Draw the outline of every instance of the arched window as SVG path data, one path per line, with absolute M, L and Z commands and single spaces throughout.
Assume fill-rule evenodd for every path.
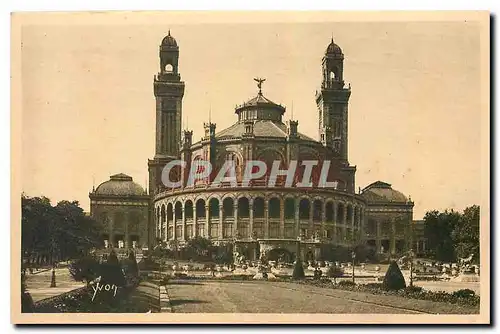
M 263 218 L 264 216 L 264 202 L 263 198 L 258 197 L 254 199 L 253 208 L 254 218 Z
M 314 200 L 313 205 L 313 221 L 321 221 L 322 217 L 323 207 L 322 201 L 318 200 Z
M 339 202 L 337 210 L 337 215 L 336 222 L 339 224 L 343 224 L 345 223 L 344 218 L 344 204 Z
M 301 200 L 299 204 L 299 219 L 309 219 L 310 215 L 310 202 L 309 200 L 304 198 L 304 199 Z
M 171 73 L 173 72 L 173 68 L 172 64 L 169 64 L 165 65 L 165 72 L 167 73 Z
M 205 202 L 203 199 L 199 199 L 196 203 L 196 213 L 197 219 L 200 218 L 205 218 L 206 213 L 205 206 Z
M 268 206 L 268 210 L 269 218 L 280 218 L 280 200 L 277 198 L 271 198 L 269 201 Z
M 242 197 L 238 199 L 238 217 L 242 218 L 246 218 L 249 217 L 249 202 L 248 198 L 244 197 Z
M 295 200 L 292 198 L 286 198 L 285 201 L 285 219 L 294 219 L 295 217 Z
M 182 206 L 181 202 L 176 202 L 175 207 L 175 218 L 178 222 L 178 220 L 182 220 Z
M 234 217 L 234 203 L 232 198 L 228 197 L 223 200 L 223 217 Z
M 214 198 L 212 198 L 209 202 L 209 217 L 212 218 L 218 218 L 219 216 L 219 203 L 218 199 Z
M 333 222 L 334 219 L 333 214 L 334 216 L 333 204 L 332 202 L 328 202 L 326 203 L 325 212 L 325 217 L 327 222 Z
M 192 219 L 193 217 L 193 202 L 191 200 L 187 200 L 185 204 L 185 217 L 188 219 Z
M 167 208 L 167 221 L 169 222 L 173 220 L 173 207 L 172 203 L 168 203 Z
M 347 208 L 347 220 L 346 224 L 351 225 L 353 217 L 353 208 L 350 204 Z

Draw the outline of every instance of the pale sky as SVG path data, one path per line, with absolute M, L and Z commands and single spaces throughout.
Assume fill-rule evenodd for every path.
M 153 77 L 159 70 L 158 46 L 169 29 L 180 47 L 179 71 L 186 86 L 183 107 L 184 122 L 194 131 L 194 141 L 200 140 L 210 106 L 218 132 L 236 122 L 234 106 L 254 97 L 257 91 L 253 78 L 259 76 L 267 78 L 262 88 L 266 97 L 287 107 L 286 120 L 290 118 L 292 102 L 294 116 L 299 122 L 298 131 L 317 139 L 318 118 L 314 95 L 321 82 L 321 59 L 332 36 L 344 53 L 344 79 L 353 88 L 349 105 L 349 162 L 357 167 L 356 189 L 378 180 L 389 183 L 415 201 L 414 218 L 421 219 L 427 210 L 453 208 L 459 210 L 480 202 L 481 189 L 480 184 L 480 49 L 478 24 L 471 22 L 421 22 L 365 23 L 359 22 L 248 24 L 159 24 L 157 19 L 154 24 L 108 24 L 26 25 L 22 31 L 22 189 L 29 196 L 45 195 L 55 202 L 63 199 L 79 201 L 85 210 L 89 209 L 88 195 L 95 177 L 95 185 L 108 180 L 110 175 L 124 172 L 144 187 L 147 176 L 147 159 L 154 156 L 155 120 L 155 102 L 153 92 Z

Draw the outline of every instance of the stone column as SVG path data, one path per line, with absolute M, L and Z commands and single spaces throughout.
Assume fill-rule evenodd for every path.
M 181 240 L 187 240 L 186 235 L 186 224 L 185 209 L 184 204 L 181 211 L 182 213 L 182 225 Z
M 294 220 L 296 233 L 296 237 L 300 236 L 300 228 L 299 211 L 299 207 L 300 199 L 295 198 L 295 218 Z
M 396 241 L 396 225 L 394 219 L 392 219 L 391 222 L 391 227 L 390 246 L 390 253 L 391 255 L 396 253 L 396 249 L 395 245 Z
M 310 205 L 309 220 L 308 229 L 310 230 L 311 238 L 312 239 L 314 238 L 314 234 L 315 230 L 313 219 L 314 207 L 314 200 L 309 200 Z
M 113 229 L 114 221 L 108 220 L 109 228 L 109 244 L 110 248 L 114 248 L 115 247 L 114 242 L 114 236 Z
M 351 223 L 350 221 L 351 229 L 351 244 L 355 245 L 354 238 L 356 237 L 356 233 L 354 227 L 355 229 L 355 220 L 356 216 L 355 214 L 356 210 L 355 206 L 351 206 Z
M 234 218 L 233 227 L 233 237 L 236 237 L 238 234 L 238 204 L 237 200 L 233 202 L 233 208 L 234 212 L 233 214 Z
M 205 214 L 205 237 L 211 238 L 210 229 L 210 214 L 209 205 L 206 205 L 205 208 L 206 213 Z
M 339 237 L 337 234 L 337 226 L 338 222 L 337 219 L 337 215 L 338 203 L 335 201 L 333 201 L 333 228 L 334 232 L 333 239 L 335 243 L 338 243 L 339 239 Z
M 380 253 L 381 251 L 381 239 L 380 222 L 378 221 L 376 221 L 376 249 L 377 253 Z
M 284 234 L 285 226 L 285 219 L 284 204 L 285 202 L 283 198 L 281 198 L 280 201 L 280 227 L 279 236 L 282 240 L 285 236 L 285 232 Z
M 250 238 L 252 238 L 254 230 L 253 221 L 253 198 L 250 198 L 249 201 L 249 234 Z
M 172 209 L 173 225 L 173 240 L 177 240 L 177 232 L 176 225 L 177 227 L 176 221 L 175 206 L 173 206 Z M 168 226 L 168 223 L 167 224 Z
M 269 219 L 269 214 L 268 210 L 269 206 L 269 203 L 267 198 L 264 198 L 264 238 L 269 238 L 269 226 L 270 228 Z
M 127 249 L 129 248 L 130 241 L 129 240 L 129 221 L 128 219 L 124 219 L 125 231 L 125 237 L 124 244 L 124 248 Z
M 342 221 L 343 219 L 342 236 L 342 243 L 344 244 L 346 243 L 346 239 L 345 241 L 347 235 L 346 231 L 347 221 L 347 203 L 344 202 L 343 205 L 343 214 Z
M 218 233 L 219 239 L 223 239 L 224 238 L 223 227 L 223 208 L 222 201 L 219 201 L 219 228 Z
M 322 204 L 321 225 L 320 234 L 321 239 L 322 238 L 323 238 L 325 234 L 326 224 L 326 201 L 327 200 L 323 199 Z
M 197 237 L 198 235 L 197 216 L 196 203 L 193 203 L 193 212 L 192 229 L 192 235 L 193 237 Z

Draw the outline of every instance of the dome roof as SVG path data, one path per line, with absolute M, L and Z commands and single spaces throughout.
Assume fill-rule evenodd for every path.
M 326 52 L 326 54 L 342 55 L 342 49 L 333 41 L 333 37 L 331 41 L 331 42 L 328 46 Z
M 178 46 L 176 40 L 170 34 L 170 29 L 168 32 L 168 35 L 163 38 L 161 45 L 165 47 L 176 47 Z
M 390 184 L 380 181 L 378 181 L 371 184 L 362 190 L 362 196 L 369 202 L 390 202 L 407 203 L 408 199 L 405 195 L 398 191 L 393 189 Z
M 286 139 L 288 135 L 287 130 L 287 126 L 283 123 L 265 119 L 263 120 L 257 120 L 253 121 L 253 136 L 256 138 L 261 138 L 265 139 L 270 138 L 277 138 Z M 245 133 L 245 124 L 242 122 L 238 122 L 227 128 L 220 131 L 215 134 L 215 137 L 219 140 L 242 138 Z M 301 133 L 297 133 L 298 139 L 311 142 L 317 142 L 313 139 Z
M 98 195 L 130 196 L 145 195 L 146 193 L 142 187 L 138 183 L 133 182 L 133 178 L 125 174 L 121 173 L 114 175 L 110 176 L 110 180 L 102 183 L 97 187 L 94 193 Z
M 285 107 L 274 102 L 263 96 L 261 92 L 257 96 L 249 100 L 236 108 L 236 112 L 240 111 L 241 109 L 245 109 L 253 107 L 260 107 L 276 109 L 280 110 L 284 112 L 285 111 Z

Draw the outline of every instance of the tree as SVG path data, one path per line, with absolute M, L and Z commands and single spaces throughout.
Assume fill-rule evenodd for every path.
M 45 197 L 34 197 L 32 198 L 22 195 L 21 199 L 22 215 L 22 251 L 23 257 L 28 262 L 39 262 L 43 258 L 43 262 L 52 264 L 58 260 L 79 258 L 88 254 L 91 249 L 101 244 L 100 235 L 101 225 L 90 217 L 86 216 L 78 202 L 61 201 L 56 206 L 52 206 L 49 199 Z
M 83 281 L 87 283 L 87 285 L 92 281 L 98 277 L 100 272 L 99 264 L 98 260 L 94 257 L 90 256 L 85 257 L 81 258 L 74 261 L 68 266 L 69 271 L 72 277 L 77 281 Z
M 336 284 L 336 279 L 343 276 L 343 272 L 341 268 L 337 267 L 335 263 L 333 263 L 328 269 L 326 275 L 327 277 L 335 279 L 334 280 L 334 284 Z
M 209 239 L 199 236 L 188 240 L 185 249 L 186 253 L 191 257 L 195 259 L 208 259 L 213 246 L 211 241 Z
M 294 266 L 292 276 L 293 279 L 304 279 L 305 277 L 304 269 L 303 266 L 300 254 L 300 250 L 301 250 L 300 246 L 300 242 L 297 242 L 296 256 L 296 260 Z
M 305 277 L 304 269 L 303 268 L 302 261 L 299 259 L 298 258 L 295 262 L 292 275 L 292 278 L 297 280 L 298 279 L 304 279 Z
M 120 263 L 114 250 L 113 249 L 109 255 L 106 263 L 102 263 L 100 267 L 101 269 L 101 278 L 102 284 L 107 284 L 119 286 L 125 286 L 125 279 L 123 271 Z
M 424 217 L 425 224 L 424 229 L 424 235 L 427 240 L 429 249 L 436 260 L 450 262 L 455 259 L 454 245 L 451 234 L 460 219 L 460 213 L 452 210 L 447 210 L 441 213 L 438 211 L 428 211 Z
M 405 280 L 399 267 L 396 262 L 397 261 L 391 261 L 384 278 L 383 283 L 382 285 L 384 289 L 389 290 L 397 290 L 404 289 L 406 286 Z
M 479 206 L 475 205 L 466 208 L 454 228 L 451 234 L 451 238 L 452 238 L 456 255 L 462 258 L 472 255 L 475 261 L 479 261 L 480 245 L 479 233 L 480 231 L 479 224 L 480 214 L 480 210 Z
M 34 310 L 34 303 L 32 297 L 27 290 L 25 279 L 25 275 L 23 272 L 21 275 L 21 312 L 24 313 L 32 313 Z
M 128 259 L 128 268 L 127 270 L 129 274 L 135 277 L 137 277 L 139 274 L 139 270 L 135 255 L 133 251 L 130 251 Z

